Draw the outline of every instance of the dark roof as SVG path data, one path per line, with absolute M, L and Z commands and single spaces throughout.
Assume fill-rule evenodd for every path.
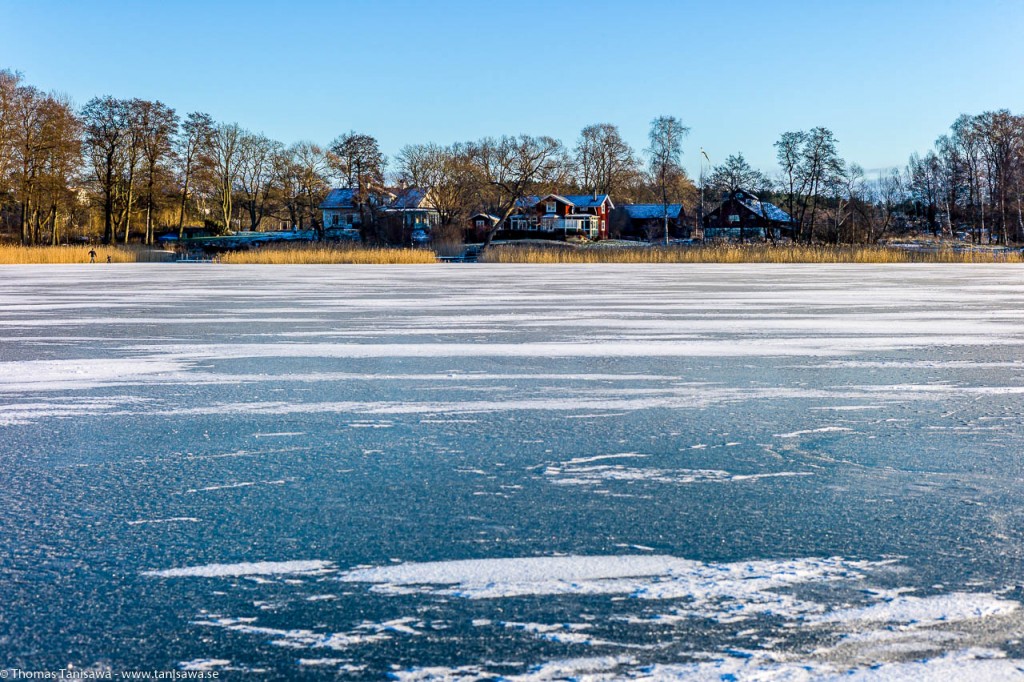
M 356 190 L 353 188 L 336 188 L 331 190 L 319 206 L 320 210 L 329 209 L 355 209 L 354 197 Z
M 743 190 L 739 190 L 731 194 L 727 193 L 723 196 L 723 204 L 710 213 L 720 212 L 727 201 L 734 200 L 738 203 L 757 216 L 770 222 L 795 224 L 795 220 L 785 211 L 770 202 L 761 201 L 756 195 Z
M 580 208 L 596 208 L 603 204 L 609 198 L 607 194 L 600 194 L 595 196 L 591 194 L 583 195 L 562 195 L 551 193 L 540 199 L 545 200 L 550 198 L 573 207 Z
M 737 200 L 756 215 L 774 222 L 785 223 L 791 223 L 796 222 L 788 213 L 771 203 L 760 201 L 756 196 L 748 195 Z
M 618 208 L 624 210 L 630 219 L 641 220 L 660 219 L 664 217 L 664 204 L 624 204 Z M 668 204 L 668 217 L 678 219 L 683 212 L 683 207 L 681 203 Z
M 419 188 L 406 188 L 408 189 L 397 190 L 395 198 L 388 207 L 392 209 L 413 209 L 430 208 L 429 203 L 425 201 L 427 197 L 427 190 Z
M 586 194 L 584 195 L 565 195 L 564 198 L 578 208 L 597 208 L 607 200 L 611 203 L 608 194 L 602 194 L 595 195 L 591 194 Z M 611 207 L 614 208 L 614 203 Z

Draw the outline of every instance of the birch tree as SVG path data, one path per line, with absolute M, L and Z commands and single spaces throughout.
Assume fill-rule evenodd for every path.
M 669 229 L 668 208 L 671 188 L 685 172 L 681 164 L 683 138 L 689 133 L 689 129 L 673 116 L 660 116 L 652 121 L 649 133 L 649 146 L 646 151 L 649 157 L 649 168 L 657 186 L 663 208 L 664 241 L 667 245 L 669 238 Z

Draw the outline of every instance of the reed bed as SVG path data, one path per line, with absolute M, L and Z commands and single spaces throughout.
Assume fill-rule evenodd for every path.
M 59 264 L 90 263 L 89 251 L 94 250 L 96 263 L 106 263 L 109 255 L 111 263 L 124 263 L 145 262 L 153 259 L 149 250 L 109 246 L 71 245 L 47 246 L 29 246 L 0 244 L 0 264 Z
M 940 249 L 923 250 L 876 246 L 782 245 L 724 245 L 673 247 L 612 247 L 584 246 L 575 248 L 521 247 L 505 245 L 491 247 L 480 255 L 480 262 L 497 263 L 823 263 L 1022 263 L 1024 259 L 1019 251 L 967 250 Z
M 319 246 L 311 247 L 288 246 L 284 247 L 264 247 L 257 249 L 224 253 L 218 259 L 221 263 L 234 264 L 417 264 L 437 263 L 437 259 L 433 251 L 421 249 L 399 248 L 368 248 L 353 246 L 325 247 Z

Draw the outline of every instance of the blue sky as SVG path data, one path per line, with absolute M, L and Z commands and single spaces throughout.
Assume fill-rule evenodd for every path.
M 692 128 L 683 161 L 695 176 L 702 145 L 715 162 L 741 150 L 752 164 L 770 172 L 775 166 L 773 143 L 782 132 L 824 125 L 834 130 L 843 156 L 870 169 L 904 164 L 911 151 L 925 151 L 959 114 L 998 108 L 1024 111 L 1024 3 L 1019 0 L 701 1 L 473 2 L 325 1 L 105 1 L 0 0 L 5 35 L 0 44 L 0 66 L 22 71 L 30 84 L 67 93 L 80 105 L 96 94 L 160 99 L 183 113 L 197 109 L 287 142 L 306 138 L 325 143 L 349 129 L 374 134 L 390 156 L 408 142 L 448 142 L 509 133 L 550 134 L 572 145 L 584 124 L 614 122 L 637 149 L 643 148 L 650 119 L 663 114 L 676 115 Z

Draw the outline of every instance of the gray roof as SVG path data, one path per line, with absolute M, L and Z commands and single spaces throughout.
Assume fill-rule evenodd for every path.
M 354 197 L 356 190 L 353 188 L 336 188 L 331 190 L 319 206 L 320 210 L 329 209 L 355 209 Z
M 624 204 L 619 207 L 626 212 L 630 219 L 639 220 L 644 220 L 659 219 L 664 217 L 665 209 L 664 204 Z M 683 207 L 681 203 L 668 204 L 668 217 L 677 219 L 683 212 Z

